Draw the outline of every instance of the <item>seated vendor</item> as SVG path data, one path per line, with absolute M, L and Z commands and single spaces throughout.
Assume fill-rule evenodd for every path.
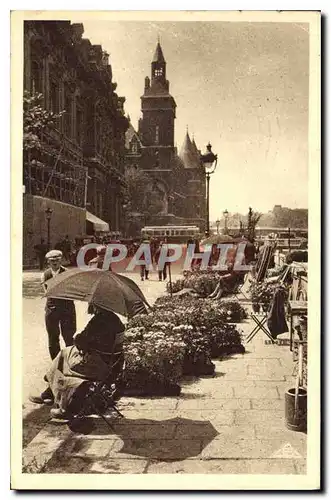
M 218 283 L 215 289 L 208 297 L 218 301 L 226 292 L 231 291 L 235 287 L 238 282 L 242 280 L 245 275 L 245 272 L 243 275 L 242 271 L 238 272 L 233 270 L 233 263 L 228 265 L 228 273 L 221 275 Z
M 61 351 L 53 361 L 51 366 L 45 377 L 48 384 L 47 388 L 40 397 L 30 397 L 31 401 L 39 404 L 56 402 L 57 408 L 51 409 L 51 416 L 58 418 L 65 418 L 78 412 L 84 395 L 83 389 L 88 389 L 87 381 L 106 381 L 111 374 L 113 384 L 122 372 L 124 362 L 123 349 L 124 331 L 125 327 L 116 314 L 94 305 L 89 305 L 89 313 L 94 315 L 81 333 L 75 333 L 73 346 L 67 347 Z

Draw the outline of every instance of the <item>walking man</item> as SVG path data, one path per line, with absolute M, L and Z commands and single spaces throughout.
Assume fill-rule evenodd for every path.
M 163 268 L 164 269 L 158 269 L 158 273 L 159 281 L 165 280 L 167 279 L 167 266 L 170 264 L 168 263 L 164 263 Z M 154 255 L 154 260 L 157 267 L 158 267 L 159 263 L 160 255 L 163 243 L 164 242 L 160 242 L 160 244 L 156 251 Z
M 68 300 L 48 298 L 46 303 L 45 314 L 45 321 L 48 338 L 49 352 L 52 360 L 56 357 L 60 350 L 60 332 L 66 345 L 67 346 L 73 345 L 73 337 L 76 331 L 76 313 L 74 303 L 72 300 Z M 46 254 L 46 258 L 50 266 L 43 274 L 41 280 L 42 285 L 45 292 L 47 289 L 47 281 L 53 277 L 66 271 L 66 268 L 61 265 L 61 260 L 63 255 L 60 250 L 52 250 Z

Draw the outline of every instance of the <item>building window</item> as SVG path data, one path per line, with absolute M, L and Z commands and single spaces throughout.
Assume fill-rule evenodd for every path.
M 155 133 L 155 144 L 159 144 L 159 126 L 156 126 Z
M 35 61 L 32 61 L 31 66 L 31 93 L 41 93 L 42 91 L 42 74 L 40 65 Z
M 155 76 L 157 77 L 162 76 L 163 72 L 163 70 L 161 67 L 160 69 L 156 69 L 155 72 Z
M 137 154 L 138 152 L 138 146 L 136 141 L 133 141 L 132 144 L 132 152 L 133 154 Z

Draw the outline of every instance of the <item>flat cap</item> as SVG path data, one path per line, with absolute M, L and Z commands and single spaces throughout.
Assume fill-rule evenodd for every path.
M 45 259 L 55 259 L 53 260 L 61 259 L 63 255 L 62 251 L 58 250 L 52 250 L 48 252 L 45 257 L 47 258 Z

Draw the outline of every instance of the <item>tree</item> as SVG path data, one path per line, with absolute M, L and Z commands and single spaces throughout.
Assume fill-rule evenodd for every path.
M 52 127 L 55 125 L 55 121 L 62 116 L 65 111 L 56 114 L 51 111 L 45 109 L 42 105 L 43 95 L 39 93 L 31 93 L 27 91 L 24 91 L 23 100 L 23 150 L 26 151 L 34 149 L 42 149 L 41 135 L 44 130 Z
M 255 212 L 253 210 L 250 206 L 249 208 L 248 216 L 247 229 L 247 237 L 249 241 L 254 242 L 255 238 L 255 233 L 256 227 L 262 215 L 261 213 Z
M 130 208 L 131 212 L 137 212 L 143 214 L 145 207 L 145 194 L 146 188 L 150 181 L 150 179 L 144 172 L 139 169 L 131 166 L 126 169 L 124 176 L 126 186 L 125 193 L 126 201 L 130 204 Z
M 61 117 L 65 111 L 63 111 L 57 114 L 45 109 L 42 104 L 43 99 L 43 95 L 39 93 L 31 93 L 24 90 L 23 101 L 23 183 L 29 185 L 28 191 L 32 193 L 32 187 L 35 183 L 35 179 L 32 179 L 31 172 L 32 165 L 42 168 L 46 166 L 43 160 L 43 153 L 47 153 L 47 155 L 54 158 L 54 163 L 59 155 L 59 151 L 51 146 L 46 146 L 42 140 L 42 133 L 48 129 L 50 129 L 55 125 L 55 121 Z M 40 187 L 35 185 L 34 189 L 38 192 Z

